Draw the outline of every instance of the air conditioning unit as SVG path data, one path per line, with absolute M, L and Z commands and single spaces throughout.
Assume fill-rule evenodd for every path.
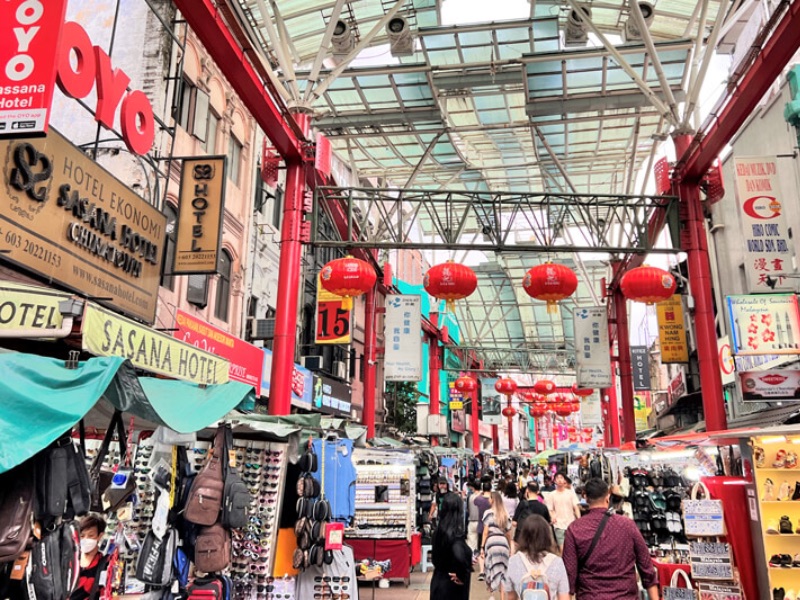
M 629 16 L 624 26 L 623 35 L 625 42 L 638 41 L 642 40 L 642 33 L 639 28 L 637 23 L 633 17 Z M 651 3 L 643 1 L 639 1 L 638 4 L 647 27 L 649 29 L 655 17 L 655 9 Z
M 333 361 L 333 367 L 332 374 L 338 378 L 343 379 L 347 379 L 347 363 L 344 361 Z
M 390 49 L 391 55 L 395 57 L 406 56 L 412 56 L 414 53 L 414 41 L 409 24 L 406 18 L 397 14 L 390 20 L 386 26 L 386 30 L 390 45 Z
M 335 26 L 331 39 L 331 44 L 334 56 L 344 56 L 350 53 L 355 47 L 355 38 L 352 29 L 346 21 L 342 20 L 338 20 Z
M 275 318 L 269 319 L 251 319 L 251 340 L 266 340 L 273 339 L 275 335 Z
M 324 361 L 322 356 L 302 356 L 301 359 L 302 365 L 306 368 L 311 371 L 318 371 L 322 370 Z
M 591 7 L 585 4 L 581 4 L 578 9 L 572 9 L 569 13 L 565 29 L 565 47 L 585 46 L 588 40 L 587 26 L 583 17 L 588 17 L 590 20 L 592 15 Z

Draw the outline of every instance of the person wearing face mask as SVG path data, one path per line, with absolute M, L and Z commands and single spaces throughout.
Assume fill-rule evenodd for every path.
M 79 524 L 80 534 L 80 547 L 81 551 L 79 579 L 76 589 L 70 596 L 70 600 L 96 600 L 99 596 L 104 582 L 101 580 L 107 564 L 106 556 L 99 552 L 99 544 L 105 532 L 106 523 L 101 516 L 90 514 L 81 519 Z

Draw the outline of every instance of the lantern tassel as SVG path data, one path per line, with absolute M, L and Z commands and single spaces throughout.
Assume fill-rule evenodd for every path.
M 557 314 L 558 312 L 558 306 L 557 302 L 553 301 L 549 300 L 551 301 L 547 301 L 547 313 L 550 314 Z
M 447 311 L 451 313 L 455 313 L 455 301 L 452 299 L 447 299 L 446 302 L 446 307 Z
M 348 296 L 344 296 L 343 298 L 342 296 L 342 307 L 343 309 L 348 311 L 352 310 L 353 306 L 353 302 L 352 297 Z

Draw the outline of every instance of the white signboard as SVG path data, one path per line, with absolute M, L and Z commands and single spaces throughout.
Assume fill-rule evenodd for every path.
M 731 349 L 734 355 L 763 355 L 800 354 L 800 314 L 798 308 L 797 296 L 793 294 L 777 294 L 775 295 L 739 295 L 727 297 L 731 330 L 733 334 Z
M 609 348 L 608 327 L 606 307 L 599 306 L 595 307 L 574 308 L 574 326 L 577 380 L 578 386 L 590 388 L 604 388 L 609 387 L 613 384 Z
M 481 406 L 483 418 L 482 419 L 485 423 L 493 425 L 499 425 L 502 421 L 501 413 L 503 396 L 496 391 L 495 386 L 498 378 L 481 378 Z
M 385 340 L 384 375 L 385 381 L 420 381 L 422 377 L 421 299 L 420 295 L 386 295 L 386 307 L 384 330 Z
M 749 292 L 771 292 L 767 277 L 774 279 L 776 283 L 774 289 L 794 289 L 791 280 L 780 275 L 792 271 L 792 254 L 784 203 L 779 183 L 777 157 L 734 157 L 735 184 L 741 222 L 745 255 L 744 265 Z
M 739 372 L 743 401 L 747 402 L 751 401 L 760 402 L 791 399 L 800 399 L 800 370 L 792 369 L 784 370 L 754 371 Z
M 718 361 L 721 373 L 722 381 L 723 385 L 728 385 L 735 382 L 735 364 L 731 349 L 730 339 L 727 335 L 717 339 L 718 355 Z
M 585 426 L 597 426 L 602 425 L 602 406 L 599 391 L 595 390 L 590 396 L 581 399 L 581 423 Z

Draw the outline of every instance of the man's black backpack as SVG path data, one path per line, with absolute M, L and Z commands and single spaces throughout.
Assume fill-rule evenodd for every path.
M 91 493 L 89 475 L 81 452 L 73 442 L 69 431 L 36 455 L 33 460 L 34 470 L 34 515 L 36 520 L 40 522 L 43 529 L 48 530 L 54 527 L 59 518 L 63 517 L 69 519 L 86 514 L 90 510 L 91 500 Z

